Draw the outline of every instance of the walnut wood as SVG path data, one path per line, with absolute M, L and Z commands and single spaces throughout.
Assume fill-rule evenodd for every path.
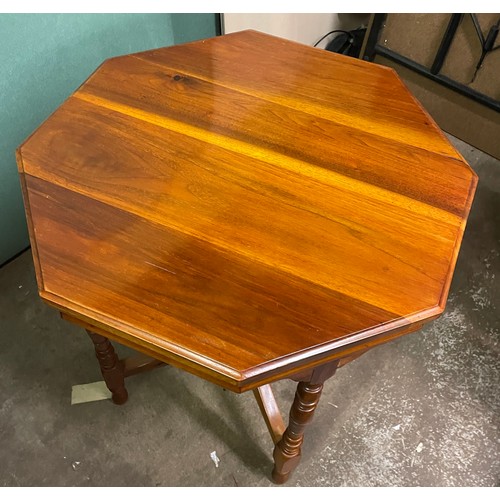
M 16 151 L 40 297 L 70 320 L 90 330 L 105 381 L 118 404 L 127 400 L 123 377 L 166 362 L 237 392 L 253 389 L 275 445 L 273 478 L 283 483 L 299 462 L 304 431 L 313 416 L 324 382 L 336 369 L 375 346 L 419 329 L 443 312 L 478 178 L 393 70 L 249 30 L 220 37 L 106 60 Z M 268 383 L 284 377 L 299 381 L 286 430 Z M 152 359 L 118 360 L 108 338 L 133 348 Z
M 391 69 L 250 31 L 108 60 L 28 138 L 16 152 L 41 296 L 45 301 L 110 338 L 240 393 L 285 377 L 294 377 L 335 359 L 348 356 L 411 331 L 442 314 L 478 178 Z
M 284 432 L 286 427 L 275 399 L 270 385 L 266 384 L 253 390 L 254 395 L 256 399 L 261 412 L 263 416 L 274 444 L 277 444 L 280 440 Z
M 272 473 L 272 478 L 276 483 L 281 484 L 288 480 L 292 471 L 296 468 L 300 460 L 301 454 L 301 447 L 304 437 L 304 431 L 306 427 L 311 421 L 320 398 L 323 387 L 323 383 L 329 378 L 334 375 L 339 365 L 339 361 L 335 361 L 316 368 L 306 379 L 298 383 L 294 401 L 291 408 L 289 418 L 289 423 L 280 440 L 276 443 L 273 455 L 275 463 Z
M 125 378 L 129 376 L 135 375 L 161 366 L 165 366 L 167 363 L 158 359 L 153 356 L 142 353 L 138 353 L 138 354 L 119 360 L 123 368 Z M 79 320 L 65 313 L 61 312 L 60 314 L 62 318 L 82 326 L 89 333 L 94 328 L 93 334 L 98 334 L 103 337 L 106 337 L 105 332 L 103 332 L 93 326 Z M 112 349 L 112 344 L 110 344 L 110 345 Z
M 125 403 L 129 397 L 124 382 L 124 368 L 123 364 L 119 359 L 115 352 L 113 347 L 107 338 L 91 331 L 86 330 L 93 343 L 95 348 L 95 353 L 106 385 L 112 394 L 112 399 L 114 403 L 120 405 Z
M 281 484 L 288 480 L 291 472 L 296 468 L 300 460 L 301 452 L 301 446 L 305 428 L 312 418 L 320 397 L 323 386 L 323 384 L 312 384 L 304 382 L 299 382 L 289 418 L 289 424 L 281 439 L 275 446 L 273 455 L 275 463 L 272 473 L 272 478 L 276 483 Z

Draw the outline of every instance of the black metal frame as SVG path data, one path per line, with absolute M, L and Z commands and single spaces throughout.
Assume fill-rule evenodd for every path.
M 218 36 L 222 35 L 222 14 L 218 13 L 217 13 L 215 15 L 215 22 L 216 36 Z
M 372 61 L 378 55 L 384 57 L 439 83 L 496 111 L 500 111 L 500 101 L 494 99 L 446 76 L 439 74 L 457 29 L 466 14 L 451 14 L 448 25 L 431 67 L 424 66 L 392 50 L 377 44 L 387 14 L 374 14 L 362 59 Z M 482 54 L 476 68 L 476 72 L 480 67 L 487 53 L 500 48 L 500 46 L 492 47 L 499 31 L 500 21 L 491 28 L 485 41 L 475 14 L 470 14 L 482 48 Z

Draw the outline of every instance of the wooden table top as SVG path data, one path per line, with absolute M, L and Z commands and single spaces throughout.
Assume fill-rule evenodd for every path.
M 136 345 L 208 379 L 239 392 L 335 358 L 339 352 L 381 342 L 436 318 L 443 310 L 477 180 L 473 171 L 391 69 L 252 31 L 243 32 L 107 60 L 17 151 L 40 295 L 48 303 L 130 345 Z

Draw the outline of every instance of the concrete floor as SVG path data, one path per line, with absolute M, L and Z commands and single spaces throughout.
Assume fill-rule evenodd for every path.
M 101 379 L 89 340 L 82 330 L 59 319 L 58 314 L 38 299 L 30 251 L 0 269 L 0 486 L 274 486 L 270 481 L 272 443 L 251 393 L 236 395 L 169 366 L 128 379 L 129 402 L 121 408 L 107 400 L 71 406 L 71 386 Z M 455 139 L 451 139 L 480 176 L 480 182 L 457 266 L 446 313 L 438 320 L 421 331 L 375 349 L 345 367 L 327 383 L 316 416 L 307 433 L 301 464 L 287 486 L 500 486 L 500 337 L 499 324 L 500 292 L 500 162 Z M 291 381 L 275 383 L 275 393 L 284 413 L 288 411 L 295 387 Z M 217 469 L 209 456 L 215 450 L 221 461 Z

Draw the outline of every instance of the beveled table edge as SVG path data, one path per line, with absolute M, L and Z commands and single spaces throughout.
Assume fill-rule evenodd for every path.
M 242 371 L 235 370 L 217 361 L 181 347 L 147 332 L 142 331 L 79 305 L 45 290 L 39 290 L 40 296 L 47 304 L 59 310 L 65 319 L 101 334 L 124 345 L 191 373 L 234 392 L 241 393 L 283 378 L 288 378 L 333 360 L 348 357 L 359 351 L 365 350 L 419 329 L 426 323 L 439 317 L 444 309 L 438 305 L 407 318 L 400 318 L 367 330 L 277 358 Z

